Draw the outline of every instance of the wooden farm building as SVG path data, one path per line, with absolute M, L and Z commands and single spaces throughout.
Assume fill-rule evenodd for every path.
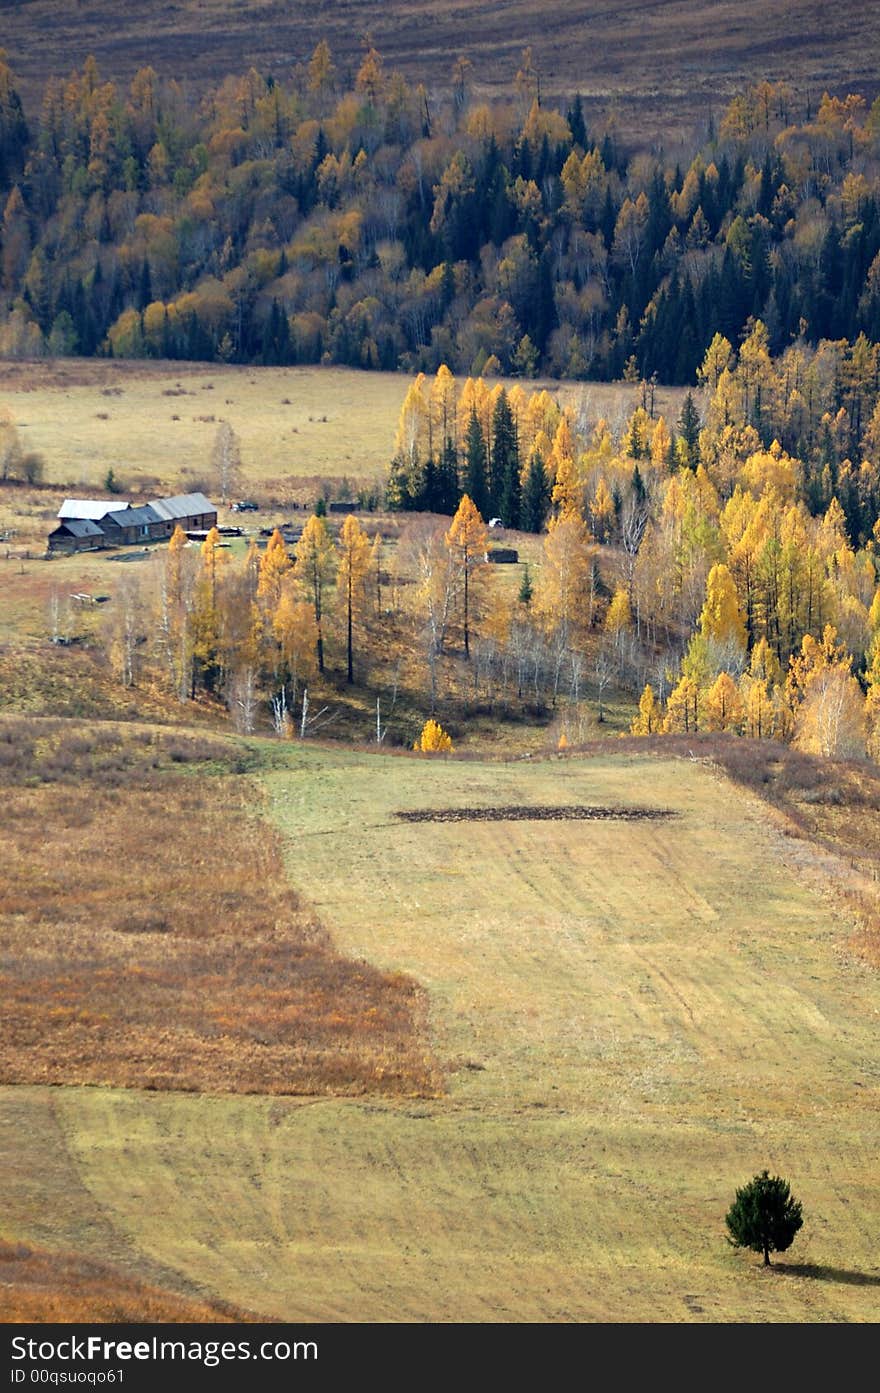
M 161 518 L 150 505 L 132 507 L 109 513 L 101 520 L 99 525 L 104 532 L 106 545 L 130 545 L 159 539 L 165 537 L 164 526 Z
M 169 536 L 173 533 L 175 526 L 179 524 L 184 531 L 208 531 L 217 524 L 217 510 L 203 493 L 194 493 L 188 495 L 184 495 L 151 500 L 148 506 L 154 509 L 164 523 L 165 530 L 161 535 Z
M 66 500 L 59 511 L 59 526 L 48 536 L 49 552 L 71 552 L 137 544 L 168 539 L 178 524 L 185 531 L 206 531 L 217 524 L 217 510 L 204 494 L 196 493 L 153 500 L 146 504 L 137 506 L 118 500 Z
M 68 518 L 63 520 L 60 524 L 49 536 L 48 544 L 50 552 L 67 553 L 96 549 L 105 545 L 105 535 L 98 523 L 89 519 Z

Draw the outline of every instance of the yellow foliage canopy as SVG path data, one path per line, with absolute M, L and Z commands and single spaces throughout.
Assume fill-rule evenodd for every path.
M 449 753 L 453 751 L 453 746 L 451 738 L 448 733 L 444 731 L 441 725 L 430 717 L 424 724 L 420 737 L 414 744 L 413 750 L 424 753 Z

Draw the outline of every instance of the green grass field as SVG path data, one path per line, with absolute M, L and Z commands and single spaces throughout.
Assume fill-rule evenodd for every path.
M 876 1319 L 880 1266 L 876 1252 L 880 978 L 846 951 L 850 925 L 816 892 L 760 804 L 699 763 L 620 755 L 507 763 L 426 760 L 273 744 L 264 747 L 266 810 L 284 833 L 290 880 L 314 906 L 341 950 L 413 974 L 428 988 L 434 1045 L 448 1069 L 448 1095 L 438 1100 L 308 1100 L 144 1094 L 100 1089 L 3 1089 L 5 1171 L 15 1172 L 7 1207 L 15 1238 L 112 1254 L 128 1270 L 169 1273 L 180 1289 L 291 1320 L 812 1321 Z M 805 1229 L 770 1271 L 725 1243 L 723 1218 L 736 1187 L 765 1166 L 788 1177 L 805 1210 Z M 397 810 L 577 803 L 662 807 L 678 816 L 653 822 L 400 822 Z M 52 1163 L 28 1166 L 25 1133 L 45 1139 Z

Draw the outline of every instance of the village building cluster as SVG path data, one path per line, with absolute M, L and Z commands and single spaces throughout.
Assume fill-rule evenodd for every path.
M 204 536 L 217 522 L 217 509 L 202 492 L 161 498 L 139 505 L 118 500 L 66 499 L 58 513 L 59 525 L 48 536 L 49 553 L 71 553 L 119 546 L 143 544 L 169 539 L 177 525 L 188 535 Z

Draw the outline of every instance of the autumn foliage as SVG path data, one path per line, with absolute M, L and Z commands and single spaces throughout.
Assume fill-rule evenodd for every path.
M 453 744 L 450 736 L 433 718 L 429 718 L 425 723 L 420 736 L 413 746 L 415 750 L 424 753 L 449 753 L 453 751 Z
M 371 44 L 350 76 L 324 41 L 290 73 L 232 73 L 197 100 L 190 89 L 145 65 L 125 84 L 104 80 L 94 57 L 49 79 L 36 118 L 26 123 L 10 65 L 0 61 L 0 356 L 93 355 L 279 364 L 333 362 L 364 368 L 435 371 L 445 360 L 458 372 L 613 379 L 653 376 L 691 383 L 717 331 L 738 343 L 758 315 L 772 325 L 774 349 L 796 340 L 878 338 L 878 108 L 856 92 L 805 103 L 785 82 L 761 82 L 734 97 L 707 137 L 676 161 L 651 149 L 624 149 L 612 113 L 595 108 L 588 123 L 579 97 L 549 100 L 531 58 L 509 76 L 509 92 L 488 103 L 457 63 L 453 91 L 392 72 Z M 712 386 L 725 369 L 723 353 L 715 353 Z

